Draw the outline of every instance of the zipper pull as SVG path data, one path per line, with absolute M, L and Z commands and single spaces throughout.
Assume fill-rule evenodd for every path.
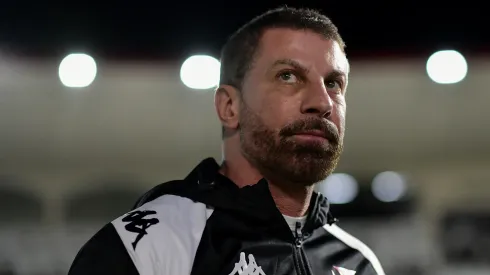
M 301 226 L 302 227 L 300 222 L 296 222 L 295 231 L 295 243 L 297 247 L 301 247 L 302 245 L 303 239 L 302 230 Z

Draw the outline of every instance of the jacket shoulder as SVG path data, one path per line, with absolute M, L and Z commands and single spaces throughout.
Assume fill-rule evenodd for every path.
M 115 274 L 123 275 L 184 274 L 190 267 L 207 220 L 213 211 L 205 205 L 182 196 L 189 187 L 184 181 L 179 180 L 164 183 L 156 186 L 141 197 L 131 211 L 122 215 L 103 227 L 81 248 L 71 266 L 68 275 L 81 275 L 92 274 L 96 275 Z
M 165 193 L 147 202 L 111 222 L 123 244 L 123 249 L 128 253 L 132 261 L 141 275 L 168 274 L 190 274 L 190 272 L 196 251 L 207 223 L 207 220 L 213 211 L 204 204 L 181 196 Z

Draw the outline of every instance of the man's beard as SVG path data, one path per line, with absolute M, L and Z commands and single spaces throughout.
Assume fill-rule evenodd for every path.
M 343 149 L 343 140 L 334 124 L 322 118 L 313 116 L 293 122 L 278 130 L 271 129 L 266 126 L 262 118 L 248 107 L 243 101 L 241 105 L 239 129 L 241 148 L 243 155 L 266 177 L 271 177 L 278 180 L 296 184 L 301 184 L 305 186 L 310 186 L 324 179 L 333 172 L 337 164 Z M 294 140 L 293 136 L 298 133 L 313 130 L 319 130 L 323 132 L 328 139 L 328 143 L 313 142 L 309 143 L 300 143 Z

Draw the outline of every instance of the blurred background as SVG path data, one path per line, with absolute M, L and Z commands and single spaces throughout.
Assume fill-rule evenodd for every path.
M 220 47 L 231 33 L 256 15 L 286 2 L 273 1 L 247 2 L 157 2 L 142 4 L 135 2 L 110 3 L 3 1 L 0 10 L 0 274 L 33 275 L 65 274 L 79 249 L 101 226 L 129 210 L 140 195 L 158 183 L 184 177 L 201 159 L 211 156 L 220 161 L 221 130 L 213 107 L 213 87 L 218 81 Z M 342 226 L 370 246 L 378 255 L 388 274 L 406 275 L 435 274 L 490 274 L 490 110 L 488 106 L 490 99 L 490 38 L 485 10 L 468 2 L 453 5 L 428 1 L 384 4 L 374 2 L 302 1 L 300 6 L 320 9 L 336 23 L 345 41 L 352 68 L 347 96 L 348 107 L 345 152 L 337 171 L 318 187 L 332 202 L 332 210 Z

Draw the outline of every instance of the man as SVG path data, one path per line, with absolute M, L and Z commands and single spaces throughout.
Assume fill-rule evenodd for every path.
M 161 184 L 150 191 L 139 200 L 133 210 L 104 227 L 79 252 L 70 270 L 71 275 L 117 274 L 164 275 L 204 274 L 217 275 L 247 274 L 251 275 L 330 274 L 385 275 L 374 254 L 362 243 L 339 228 L 329 211 L 327 199 L 313 191 L 314 184 L 324 179 L 334 170 L 342 150 L 346 108 L 345 95 L 348 81 L 349 65 L 344 52 L 344 43 L 336 28 L 328 18 L 312 10 L 281 8 L 266 13 L 256 18 L 235 33 L 223 48 L 221 59 L 221 81 L 215 95 L 215 107 L 223 128 L 223 162 L 219 166 L 213 158 L 202 161 L 185 179 Z

